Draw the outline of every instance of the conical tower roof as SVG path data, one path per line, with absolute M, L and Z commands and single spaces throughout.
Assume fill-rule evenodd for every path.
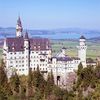
M 17 22 L 17 25 L 21 27 L 22 27 L 22 25 L 21 20 L 19 15 Z
M 26 39 L 30 38 L 28 36 L 28 32 L 26 30 L 24 38 Z
M 79 38 L 82 39 L 86 39 L 83 35 Z

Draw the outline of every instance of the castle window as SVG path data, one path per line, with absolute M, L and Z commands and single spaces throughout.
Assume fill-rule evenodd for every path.
M 11 60 L 10 63 L 13 63 Z

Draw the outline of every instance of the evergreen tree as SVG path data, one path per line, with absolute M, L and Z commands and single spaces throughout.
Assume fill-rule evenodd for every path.
M 8 80 L 7 77 L 4 67 L 0 66 L 0 86 L 5 87 L 5 85 L 6 85 Z
M 10 79 L 11 87 L 12 85 L 13 92 L 19 93 L 20 87 L 20 81 L 18 76 L 16 72 L 15 74 L 12 75 Z
M 45 95 L 47 96 L 52 94 L 54 87 L 54 78 L 52 70 L 50 70 L 52 71 L 48 74 L 46 87 L 45 90 Z
M 38 88 L 42 85 L 42 83 L 46 82 L 45 81 L 41 73 L 40 74 L 39 66 L 37 66 L 37 70 L 33 72 L 33 85 Z
M 32 70 L 33 69 L 29 68 L 29 72 L 28 79 L 28 87 L 31 87 L 32 86 L 33 76 Z
M 41 95 L 44 95 L 45 85 L 46 87 L 46 80 L 45 82 L 44 78 L 39 69 L 39 66 L 37 66 L 37 70 L 33 72 L 33 86 L 36 87 L 36 92 L 38 88 L 41 93 Z
M 27 84 L 27 95 L 28 97 L 32 97 L 33 95 L 33 73 L 31 68 L 29 68 L 29 72 Z
M 80 75 L 83 68 L 83 66 L 81 62 L 80 63 L 78 66 L 77 76 L 78 75 Z
M 10 86 L 8 82 L 8 80 L 5 69 L 5 65 L 2 59 L 0 66 L 0 100 L 5 100 L 9 97 L 8 96 L 12 94 L 12 92 Z
M 0 100 L 7 100 L 7 90 L 6 92 L 7 88 L 7 77 L 5 72 L 4 67 L 0 66 Z

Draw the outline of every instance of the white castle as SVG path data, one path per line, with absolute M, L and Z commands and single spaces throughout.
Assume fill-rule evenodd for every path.
M 52 70 L 54 76 L 55 84 L 62 85 L 66 85 L 66 78 L 68 73 L 73 72 L 78 69 L 78 66 L 80 62 L 82 63 L 85 68 L 86 66 L 86 51 L 87 47 L 85 42 L 86 40 L 84 36 L 81 36 L 79 40 L 79 46 L 77 46 L 78 50 L 78 57 L 71 57 L 67 56 L 65 52 L 66 48 L 62 48 L 62 49 L 61 53 L 57 54 L 58 55 L 54 57 L 52 54 L 52 50 L 51 45 L 49 39 L 45 38 L 29 38 L 28 34 L 27 32 L 23 34 L 23 30 L 20 18 L 20 16 L 17 21 L 16 32 L 16 37 L 5 38 L 4 42 L 3 51 L 3 58 L 6 65 L 7 73 L 8 77 L 9 76 L 14 72 L 16 71 L 18 75 L 28 75 L 29 71 L 29 68 L 33 69 L 31 70 L 33 71 L 37 70 L 37 67 L 38 65 L 41 72 L 44 76 L 46 78 L 48 74 Z

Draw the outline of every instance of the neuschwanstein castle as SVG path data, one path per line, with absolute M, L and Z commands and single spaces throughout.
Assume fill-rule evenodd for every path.
M 86 51 L 87 47 L 85 41 L 86 43 L 86 40 L 84 36 L 81 36 L 79 40 L 79 45 L 77 46 L 78 52 L 78 56 L 76 57 L 69 57 L 65 52 L 65 48 L 62 48 L 62 49 L 61 53 L 57 54 L 57 56 L 53 56 L 52 54 L 52 50 L 51 45 L 49 39 L 45 38 L 29 38 L 28 33 L 28 32 L 23 33 L 23 30 L 20 18 L 20 16 L 17 21 L 16 30 L 16 37 L 5 38 L 4 42 L 3 51 L 3 58 L 6 65 L 7 73 L 8 77 L 9 76 L 14 72 L 16 71 L 18 74 L 19 75 L 28 75 L 29 71 L 29 67 L 30 68 L 34 71 L 38 69 L 37 68 L 38 65 L 41 72 L 44 76 L 46 79 L 46 77 L 51 70 L 52 70 L 54 76 L 55 84 L 64 85 L 66 85 L 66 79 L 67 75 L 69 72 L 73 72 L 78 69 L 78 66 L 80 62 L 82 63 L 85 68 L 86 66 Z

